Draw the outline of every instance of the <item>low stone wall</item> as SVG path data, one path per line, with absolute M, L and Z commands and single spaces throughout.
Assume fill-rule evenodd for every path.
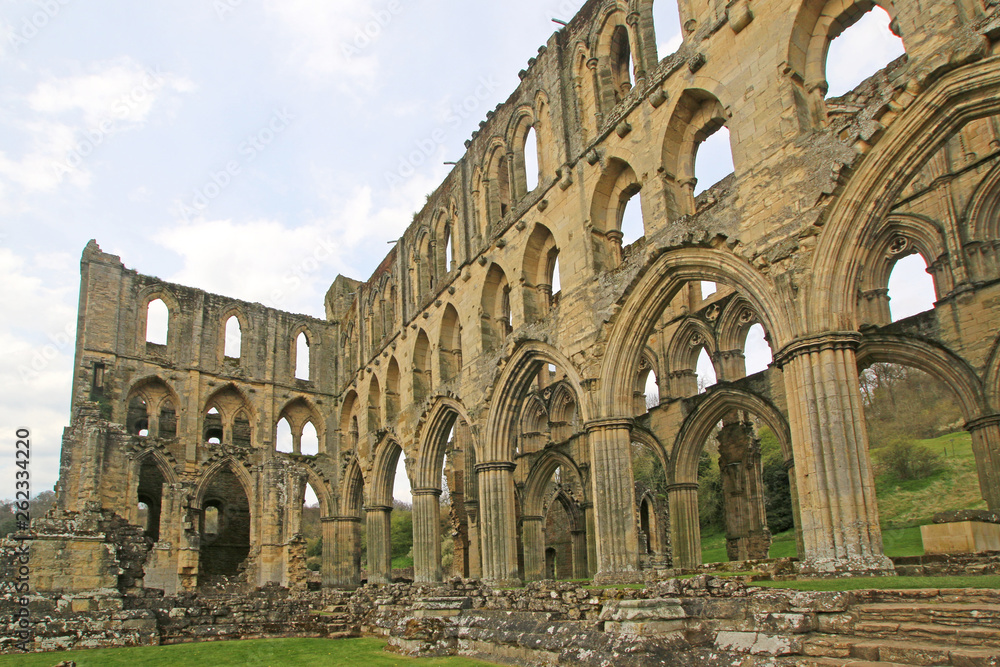
M 1000 622 L 996 591 L 888 591 L 804 592 L 753 587 L 733 577 L 700 576 L 651 583 L 644 588 L 591 588 L 568 582 L 535 582 L 519 589 L 495 589 L 473 580 L 454 580 L 439 584 L 397 584 L 362 587 L 354 591 L 291 591 L 275 586 L 239 593 L 224 590 L 166 597 L 154 589 L 123 594 L 112 588 L 83 595 L 30 598 L 35 650 L 167 644 L 195 641 L 268 637 L 341 637 L 365 634 L 386 637 L 394 650 L 411 655 L 467 655 L 512 664 L 614 665 L 624 667 L 648 665 L 761 666 L 803 665 L 803 655 L 851 655 L 852 646 L 898 639 L 904 626 L 916 632 L 953 633 L 949 641 L 995 642 L 1000 657 L 1000 631 L 986 629 Z M 17 599 L 8 594 L 0 598 L 0 615 L 9 620 Z M 943 608 L 950 615 L 943 630 L 934 628 Z M 13 639 L 0 639 L 0 652 L 13 652 Z M 2 637 L 11 637 L 13 624 L 0 626 Z M 987 660 L 967 664 L 1000 665 L 987 654 Z M 947 650 L 976 652 L 961 646 Z

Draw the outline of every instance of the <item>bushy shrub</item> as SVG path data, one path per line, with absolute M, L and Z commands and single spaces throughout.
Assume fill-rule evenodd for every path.
M 945 467 L 941 456 L 924 445 L 905 438 L 898 438 L 891 441 L 884 447 L 875 452 L 881 473 L 892 477 L 899 481 L 906 481 L 924 479 L 940 471 Z

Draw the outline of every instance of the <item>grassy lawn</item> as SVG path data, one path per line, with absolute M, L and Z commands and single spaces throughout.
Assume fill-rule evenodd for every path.
M 385 652 L 386 641 L 374 638 L 352 639 L 266 639 L 235 641 L 206 642 L 156 647 L 143 647 L 0 656 L 0 666 L 33 667 L 48 667 L 62 660 L 75 660 L 80 667 L 182 667 L 225 666 L 288 667 L 324 665 L 355 665 L 369 667 L 472 667 L 493 665 L 486 662 L 459 657 L 447 658 L 408 658 Z
M 759 586 L 810 591 L 841 591 L 867 589 L 883 590 L 969 588 L 994 589 L 1000 588 L 1000 575 L 978 576 L 913 577 L 909 576 L 879 577 L 860 577 L 837 579 L 780 581 L 760 581 L 753 584 Z

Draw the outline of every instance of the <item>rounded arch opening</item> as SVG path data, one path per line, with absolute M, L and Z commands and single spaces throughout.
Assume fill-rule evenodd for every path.
M 696 196 L 722 181 L 725 177 L 734 172 L 734 163 L 732 151 L 731 138 L 729 130 L 724 124 L 715 129 L 695 146 L 694 174 L 696 183 L 693 193 Z
M 278 422 L 276 427 L 275 444 L 275 448 L 277 452 L 288 453 L 293 453 L 294 449 L 293 444 L 293 436 L 291 427 L 287 419 L 283 417 Z
M 146 334 L 145 339 L 147 343 L 151 343 L 157 345 L 166 346 L 168 342 L 168 334 L 170 314 L 166 304 L 161 298 L 156 298 L 149 302 L 147 306 L 146 325 Z
M 310 420 L 303 427 L 300 443 L 300 454 L 307 456 L 316 456 L 319 452 L 319 438 L 316 428 Z
M 652 10 L 654 27 L 656 38 L 657 55 L 660 60 L 676 52 L 680 47 L 683 41 L 683 31 L 681 25 L 681 20 L 678 9 L 678 3 L 674 0 L 654 0 Z
M 903 41 L 889 29 L 892 19 L 884 8 L 872 4 L 860 18 L 840 18 L 830 25 L 825 62 L 825 76 L 827 83 L 827 98 L 840 97 L 905 53 Z M 847 28 L 837 27 L 838 23 L 845 20 L 851 22 Z
M 304 331 L 296 335 L 295 344 L 295 369 L 294 378 L 308 381 L 311 375 L 310 358 L 310 344 L 309 339 Z
M 241 359 L 242 343 L 242 333 L 239 318 L 232 314 L 227 320 L 225 324 L 224 341 L 224 358 L 237 359 Z
M 251 541 L 251 518 L 250 505 L 245 487 L 230 465 L 224 465 L 215 470 L 201 494 L 202 520 L 199 553 L 199 585 L 209 584 L 214 577 L 237 575 L 250 553 Z
M 935 308 L 936 295 L 934 281 L 927 269 L 927 262 L 918 252 L 896 260 L 889 275 L 887 297 L 889 302 L 890 316 L 892 323 Z

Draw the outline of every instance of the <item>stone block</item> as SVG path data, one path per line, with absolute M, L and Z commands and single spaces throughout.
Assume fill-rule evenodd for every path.
M 1000 524 L 971 521 L 956 522 L 925 525 L 921 526 L 921 534 L 925 553 L 930 554 L 974 553 L 989 551 L 1000 551 Z

